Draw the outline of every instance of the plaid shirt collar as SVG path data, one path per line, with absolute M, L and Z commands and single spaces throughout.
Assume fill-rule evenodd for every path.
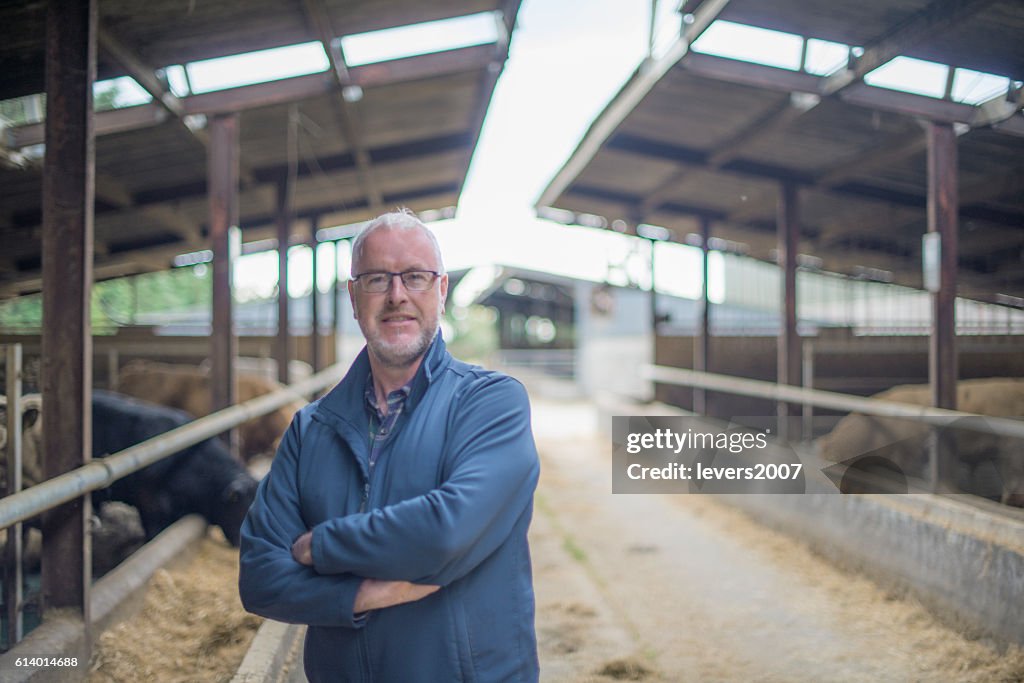
M 387 408 L 387 415 L 383 414 L 377 399 L 372 373 L 368 373 L 364 394 L 366 402 L 378 425 L 394 422 L 402 411 L 406 401 L 411 392 L 411 382 L 388 394 L 386 398 Z

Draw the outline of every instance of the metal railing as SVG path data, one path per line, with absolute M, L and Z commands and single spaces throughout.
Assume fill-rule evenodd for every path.
M 553 376 L 571 378 L 576 376 L 576 349 L 501 349 L 493 355 L 492 362 L 500 366 L 509 368 L 524 367 Z
M 990 416 L 849 395 L 840 393 L 731 376 L 663 366 L 646 365 L 640 370 L 645 379 L 657 382 L 742 395 L 783 402 L 886 417 L 909 418 L 942 427 L 957 422 L 957 426 L 1009 437 L 1024 438 L 1024 420 Z M 965 418 L 981 418 L 960 423 Z
M 116 481 L 163 458 L 257 417 L 262 416 L 292 401 L 319 391 L 339 381 L 347 368 L 335 365 L 303 381 L 201 418 L 112 455 L 97 460 L 0 500 L 0 529 L 34 516 L 85 494 L 110 485 Z
M 0 529 L 17 526 L 22 522 L 65 503 L 111 485 L 116 481 L 183 449 L 224 432 L 252 419 L 263 416 L 295 400 L 303 400 L 339 382 L 348 368 L 337 364 L 302 381 L 201 418 L 111 455 L 96 459 L 80 467 L 0 499 Z M 20 560 L 14 570 L 14 583 L 21 585 Z M 8 452 L 18 454 L 17 445 L 8 439 Z M 8 648 L 13 647 L 21 637 L 20 631 L 15 638 L 9 639 Z M 8 359 L 20 356 L 19 350 L 8 353 Z M 16 374 L 18 370 L 10 367 L 8 374 Z M 17 535 L 9 532 L 7 538 Z M 8 405 L 9 414 L 14 412 Z

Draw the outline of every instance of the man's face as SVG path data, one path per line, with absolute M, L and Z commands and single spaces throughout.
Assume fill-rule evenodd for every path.
M 389 367 L 407 367 L 420 358 L 431 343 L 438 326 L 448 288 L 448 277 L 445 273 L 428 290 L 419 292 L 407 290 L 399 277 L 392 277 L 387 292 L 375 294 L 365 293 L 359 284 L 350 282 L 348 286 L 354 312 L 370 351 L 377 360 Z M 363 241 L 361 257 L 355 267 L 354 275 L 375 271 L 402 272 L 410 270 L 439 271 L 440 267 L 430 239 L 420 230 L 406 230 L 383 227 L 375 230 Z

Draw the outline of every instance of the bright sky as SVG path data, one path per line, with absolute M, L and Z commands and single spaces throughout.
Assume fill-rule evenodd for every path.
M 533 204 L 550 179 L 575 148 L 584 131 L 638 65 L 646 53 L 650 3 L 645 0 L 594 0 L 584 4 L 564 0 L 526 0 L 521 9 L 507 64 L 497 86 L 462 196 L 457 219 L 434 224 L 449 270 L 489 264 L 513 265 L 601 281 L 611 272 L 611 279 L 625 284 L 628 278 L 647 287 L 647 244 L 605 231 L 564 226 L 535 218 Z M 297 251 L 289 291 L 298 294 L 309 288 L 308 251 Z M 251 260 L 266 283 L 268 267 L 276 270 L 276 261 L 270 256 Z M 247 277 L 248 263 L 239 267 L 240 286 L 257 286 L 261 279 Z M 681 285 L 691 297 L 698 294 L 691 283 L 673 286 L 667 267 L 664 285 L 676 290 Z M 326 286 L 332 257 L 323 253 L 321 288 Z M 345 44 L 346 59 L 352 59 L 354 45 Z

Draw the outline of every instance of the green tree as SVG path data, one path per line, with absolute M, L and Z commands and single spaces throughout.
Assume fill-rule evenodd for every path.
M 162 271 L 98 282 L 93 287 L 91 303 L 91 322 L 95 332 L 101 334 L 114 332 L 117 327 L 133 324 L 137 315 L 158 313 L 185 308 L 209 306 L 211 299 L 211 274 L 208 268 L 193 267 Z M 42 294 L 34 294 L 0 302 L 0 327 L 9 330 L 38 330 L 42 325 Z

